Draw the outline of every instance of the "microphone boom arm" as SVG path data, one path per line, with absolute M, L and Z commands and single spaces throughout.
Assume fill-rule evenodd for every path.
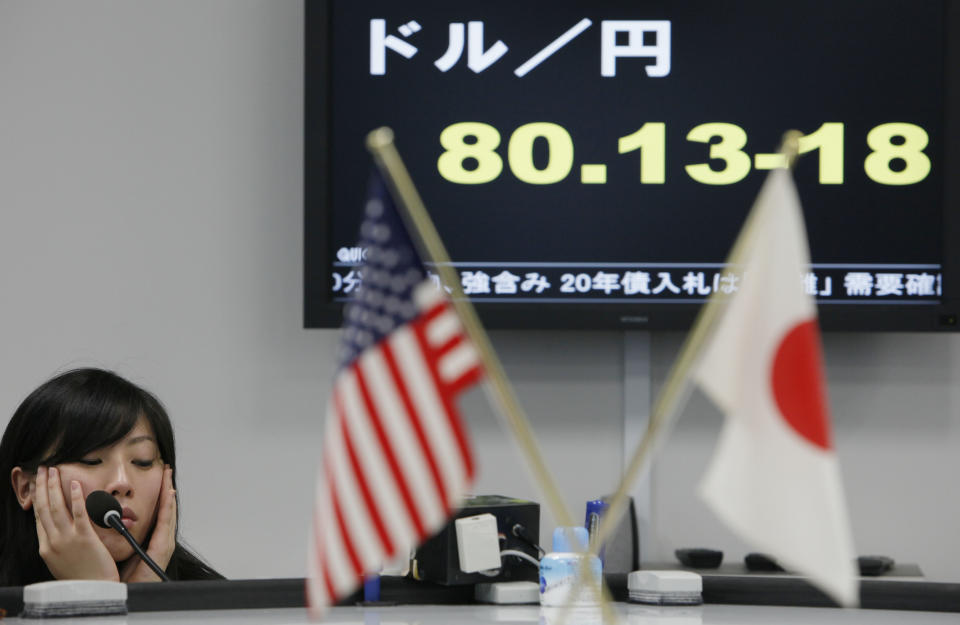
M 127 540 L 141 558 L 163 582 L 171 581 L 164 571 L 147 554 L 128 531 L 122 522 L 120 502 L 107 491 L 99 490 L 88 494 L 86 501 L 86 510 L 92 522 L 99 526 L 116 530 Z
M 114 510 L 110 510 L 104 516 L 104 521 L 111 527 L 120 533 L 130 544 L 141 558 L 159 577 L 163 581 L 171 581 L 166 574 L 146 553 L 124 526 L 121 520 L 120 514 Z

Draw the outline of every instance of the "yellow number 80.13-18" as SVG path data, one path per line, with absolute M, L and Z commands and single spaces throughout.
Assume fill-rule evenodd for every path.
M 864 161 L 864 171 L 871 180 L 884 185 L 906 185 L 918 183 L 927 177 L 931 169 L 931 160 L 923 151 L 928 144 L 928 134 L 920 126 L 902 122 L 880 124 L 869 131 L 866 139 L 871 151 Z M 574 163 L 574 144 L 569 132 L 561 126 L 548 122 L 533 122 L 518 127 L 508 140 L 507 153 L 510 170 L 516 178 L 529 184 L 546 185 L 562 181 L 569 175 Z M 438 172 L 448 181 L 459 184 L 482 184 L 491 182 L 501 175 L 504 166 L 503 159 L 496 151 L 502 141 L 499 131 L 491 125 L 480 122 L 458 122 L 441 131 L 440 142 L 444 149 L 437 161 Z M 694 126 L 685 137 L 688 141 L 709 144 L 709 158 L 724 164 L 717 170 L 707 163 L 686 164 L 685 171 L 695 181 L 709 185 L 728 185 L 741 181 L 754 169 L 770 169 L 772 154 L 755 155 L 757 163 L 743 149 L 747 143 L 747 133 L 736 124 L 712 122 Z M 662 122 L 647 122 L 636 131 L 618 139 L 618 154 L 640 151 L 640 183 L 645 184 L 663 184 L 666 180 L 666 125 Z M 800 139 L 799 154 L 817 151 L 819 158 L 819 183 L 824 184 L 844 184 L 844 123 L 828 122 Z M 533 158 L 534 143 L 539 139 L 545 140 L 547 148 L 546 166 L 538 169 Z

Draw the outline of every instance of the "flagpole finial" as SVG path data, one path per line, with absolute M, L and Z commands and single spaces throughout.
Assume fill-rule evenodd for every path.
M 799 140 L 804 134 L 795 128 L 784 133 L 779 153 L 783 154 L 787 161 L 787 167 L 792 170 L 799 155 Z
M 378 149 L 388 146 L 394 142 L 394 134 L 391 128 L 384 126 L 375 129 L 369 132 L 366 139 L 368 149 L 376 153 Z

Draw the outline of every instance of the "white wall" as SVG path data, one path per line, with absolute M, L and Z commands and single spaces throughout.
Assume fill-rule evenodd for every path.
M 166 404 L 177 427 L 183 530 L 190 543 L 231 578 L 303 576 L 304 545 L 325 400 L 333 369 L 334 331 L 302 330 L 302 4 L 300 0 L 57 0 L 0 0 L 0 428 L 27 392 L 60 369 L 90 364 L 114 368 L 157 393 Z M 836 433 L 860 553 L 882 553 L 922 565 L 932 578 L 960 580 L 956 531 L 960 520 L 960 335 L 827 335 L 826 346 Z M 612 490 L 622 460 L 623 336 L 614 332 L 498 332 L 493 338 L 578 517 L 585 499 Z M 747 549 L 723 530 L 693 496 L 693 488 L 709 456 L 721 418 L 701 396 L 695 396 L 659 459 L 653 483 L 657 545 L 645 545 L 647 557 L 668 559 L 674 547 L 709 544 L 739 558 Z M 511 444 L 479 392 L 464 399 L 481 467 L 476 492 L 537 497 Z M 679 346 L 679 334 L 653 336 L 654 389 L 661 382 Z

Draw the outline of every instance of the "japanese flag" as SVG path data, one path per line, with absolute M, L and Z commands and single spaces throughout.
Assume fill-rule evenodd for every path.
M 762 552 L 772 555 L 786 568 L 804 575 L 842 605 L 857 605 L 858 591 L 853 549 L 837 458 L 832 445 L 815 303 L 803 290 L 802 277 L 809 267 L 809 254 L 799 199 L 789 171 L 776 169 L 768 177 L 754 205 L 754 227 L 745 236 L 742 286 L 729 303 L 695 367 L 694 378 L 726 415 L 718 447 L 700 486 L 701 496 L 735 533 Z

